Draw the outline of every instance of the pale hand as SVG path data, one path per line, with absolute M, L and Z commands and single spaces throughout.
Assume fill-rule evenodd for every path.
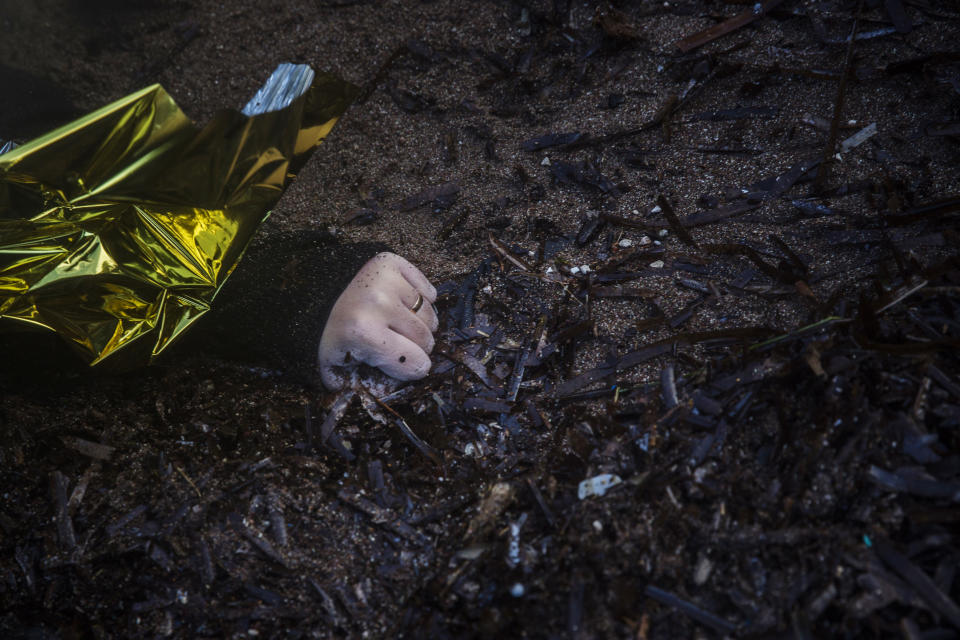
M 324 329 L 319 346 L 318 365 L 324 385 L 332 391 L 341 388 L 349 378 L 350 372 L 361 362 L 380 369 L 389 376 L 401 380 L 414 380 L 426 376 L 431 366 L 429 355 L 434 345 L 433 331 L 438 328 L 438 320 L 432 304 L 436 298 L 436 289 L 414 265 L 396 254 L 384 252 L 377 255 L 364 265 L 336 301 Z M 420 295 L 423 300 L 419 310 L 412 311 Z

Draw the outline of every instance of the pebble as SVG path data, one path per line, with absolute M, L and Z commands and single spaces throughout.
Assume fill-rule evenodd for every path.
M 661 260 L 658 260 L 653 262 L 648 265 L 652 268 L 654 268 L 658 269 L 663 268 L 665 263 Z

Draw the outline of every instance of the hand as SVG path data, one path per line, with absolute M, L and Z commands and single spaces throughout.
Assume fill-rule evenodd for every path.
M 336 301 L 323 332 L 319 347 L 318 364 L 324 385 L 332 390 L 341 388 L 348 378 L 348 368 L 354 368 L 361 362 L 379 368 L 391 377 L 403 380 L 420 379 L 428 374 L 431 364 L 429 357 L 435 342 L 432 333 L 438 328 L 438 320 L 432 304 L 436 298 L 436 290 L 415 266 L 396 254 L 384 252 L 377 255 L 364 265 Z M 417 312 L 411 311 L 421 295 L 422 303 Z

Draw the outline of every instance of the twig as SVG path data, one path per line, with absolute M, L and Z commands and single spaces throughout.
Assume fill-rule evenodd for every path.
M 176 471 L 181 475 L 194 490 L 199 498 L 202 498 L 202 495 L 199 489 L 190 477 L 186 473 L 183 469 L 178 466 L 175 466 Z
M 814 191 L 822 191 L 825 186 L 833 159 L 839 130 L 839 122 L 841 117 L 847 86 L 851 72 L 855 38 L 863 5 L 863 0 L 859 0 L 854 20 L 844 62 L 843 72 L 838 87 L 834 111 L 831 123 L 827 144 L 824 151 L 820 168 L 815 179 Z

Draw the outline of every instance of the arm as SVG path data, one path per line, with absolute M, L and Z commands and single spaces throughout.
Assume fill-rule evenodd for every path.
M 185 347 L 282 370 L 304 381 L 314 381 L 319 365 L 324 384 L 335 389 L 344 383 L 346 370 L 362 362 L 383 369 L 388 375 L 406 380 L 425 376 L 430 366 L 428 354 L 433 345 L 432 331 L 437 327 L 432 302 L 436 296 L 434 288 L 414 266 L 398 256 L 384 252 L 385 246 L 373 243 L 340 243 L 327 232 L 303 231 L 257 238 L 214 300 L 211 310 L 186 337 Z M 417 313 L 411 312 L 419 293 L 425 299 Z

